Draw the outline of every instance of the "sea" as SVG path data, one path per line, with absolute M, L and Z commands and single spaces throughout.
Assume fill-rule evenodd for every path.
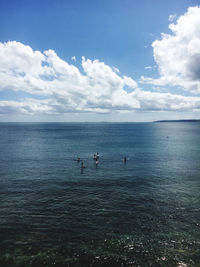
M 200 122 L 150 122 L 148 123 L 0 123 L 0 266 L 33 266 L 37 267 L 42 266 L 131 266 L 135 267 L 152 266 L 184 267 L 191 266 L 200 266 Z M 99 157 L 98 163 L 93 159 L 93 155 L 98 153 Z M 79 156 L 81 161 L 76 161 Z

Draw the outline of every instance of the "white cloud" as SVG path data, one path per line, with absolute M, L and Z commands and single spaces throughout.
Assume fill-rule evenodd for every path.
M 72 61 L 76 62 L 76 58 L 77 57 L 73 56 L 71 58 Z
M 176 14 L 172 14 L 168 16 L 170 17 L 167 19 L 171 22 L 173 22 L 176 18 L 177 17 Z
M 113 67 L 114 72 L 119 73 L 120 73 L 119 69 L 115 67 Z
M 17 101 L 13 97 L 12 101 L 0 101 L 0 114 L 8 114 L 15 113 L 32 115 L 33 114 L 58 114 L 88 112 L 102 113 L 132 111 L 137 110 L 141 111 L 170 110 L 200 110 L 200 97 L 190 97 L 174 95 L 167 93 L 161 93 L 148 91 L 144 91 L 138 88 L 137 82 L 130 77 L 120 75 L 118 70 L 105 64 L 104 62 L 82 58 L 82 67 L 83 73 L 75 66 L 59 58 L 55 51 L 49 50 L 43 52 L 35 51 L 30 47 L 18 42 L 14 41 L 0 44 L 0 90 L 14 90 L 16 95 L 18 91 L 26 93 L 26 98 L 22 98 Z M 195 52 L 195 43 L 191 45 Z
M 30 102 L 22 100 L 19 102 L 1 102 L 4 107 L 10 103 L 21 112 L 22 110 L 26 111 L 22 106 L 30 106 L 30 113 L 44 110 L 44 112 L 59 112 L 63 113 L 72 112 L 108 112 L 111 110 L 119 110 L 124 107 L 129 108 L 134 108 L 135 101 L 130 101 L 127 96 L 127 92 L 123 90 L 123 86 L 128 86 L 134 89 L 137 84 L 132 78 L 126 76 L 122 77 L 117 74 L 115 70 L 104 63 L 97 60 L 92 61 L 89 59 L 82 58 L 82 67 L 85 74 L 81 74 L 78 68 L 59 58 L 53 50 L 44 51 L 44 53 L 37 51 L 33 51 L 31 47 L 27 46 L 15 41 L 14 42 L 0 43 L 0 90 L 4 90 L 9 89 L 17 91 L 23 91 L 30 94 L 43 96 L 48 99 L 48 103 L 42 103 L 40 108 L 39 101 L 37 101 L 37 105 L 38 109 L 34 109 Z M 126 105 L 117 100 L 118 95 L 123 95 L 123 98 L 128 98 Z M 50 106 L 49 110 L 46 106 Z
M 0 101 L 0 114 L 7 114 L 7 115 L 15 113 L 21 114 L 32 115 L 36 113 L 40 113 L 51 114 L 55 113 L 50 104 L 49 106 L 49 101 L 47 100 L 43 100 L 41 101 L 33 99 L 27 99 L 20 102 L 14 101 Z
M 200 110 L 200 97 L 189 97 L 167 93 L 145 91 L 137 89 L 133 94 L 135 98 L 139 101 L 141 110 L 158 111 L 185 111 L 196 110 Z
M 149 70 L 153 68 L 150 66 L 145 66 L 145 69 Z
M 152 45 L 154 52 L 154 58 L 159 67 L 160 77 L 159 79 L 155 79 L 142 77 L 141 81 L 144 82 L 149 83 L 160 86 L 170 85 L 175 86 L 181 86 L 184 90 L 189 91 L 194 94 L 200 94 L 200 26 L 200 7 L 195 7 L 190 7 L 186 13 L 178 19 L 176 24 L 173 23 L 169 25 L 169 28 L 172 32 L 172 34 L 162 34 L 162 39 L 154 41 Z

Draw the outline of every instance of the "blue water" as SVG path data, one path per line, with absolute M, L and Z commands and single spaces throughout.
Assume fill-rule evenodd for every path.
M 163 123 L 7 123 L 0 123 L 0 266 L 184 266 L 200 266 L 200 122 L 165 122 Z M 93 154 L 98 152 L 100 156 L 98 167 L 93 159 Z M 77 155 L 82 159 L 86 168 L 80 169 L 81 163 L 76 161 Z M 122 160 L 126 155 L 127 159 L 126 165 Z

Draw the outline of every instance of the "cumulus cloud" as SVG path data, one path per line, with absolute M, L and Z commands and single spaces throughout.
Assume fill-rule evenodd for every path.
M 200 98 L 198 97 L 189 97 L 167 93 L 153 92 L 149 91 L 145 91 L 138 89 L 133 93 L 135 97 L 140 103 L 140 109 L 142 110 L 155 111 L 191 111 L 200 110 Z
M 37 101 L 37 106 L 35 100 L 31 102 L 23 99 L 19 102 L 1 102 L 2 111 L 7 106 L 13 105 L 20 112 L 24 111 L 25 113 L 42 112 L 64 113 L 71 112 L 108 112 L 111 110 L 119 110 L 124 109 L 137 108 L 138 104 L 134 99 L 130 101 L 128 93 L 123 88 L 126 86 L 134 90 L 138 84 L 132 78 L 125 76 L 122 77 L 117 74 L 117 70 L 110 67 L 104 63 L 97 60 L 92 61 L 89 59 L 82 58 L 82 74 L 77 67 L 59 58 L 55 51 L 51 50 L 45 51 L 43 53 L 39 51 L 35 51 L 30 47 L 18 42 L 14 41 L 0 44 L 0 90 L 5 90 L 10 89 L 16 91 L 23 91 L 32 95 L 37 95 L 45 97 L 48 102 Z M 119 97 L 123 98 L 121 102 L 117 98 Z M 30 106 L 30 109 L 24 107 Z
M 98 60 L 90 60 L 82 56 L 81 71 L 75 66 L 61 59 L 54 50 L 48 50 L 43 52 L 35 51 L 30 47 L 15 41 L 0 44 L 0 90 L 4 91 L 8 89 L 17 92 L 24 92 L 26 97 L 16 100 L 14 99 L 5 101 L 0 101 L 0 114 L 7 114 L 16 113 L 29 115 L 36 114 L 58 114 L 87 112 L 104 113 L 114 112 L 133 111 L 181 110 L 200 110 L 200 97 L 190 97 L 175 95 L 168 93 L 161 93 L 143 90 L 138 88 L 137 82 L 132 78 L 125 75 L 121 75 L 118 69 L 109 66 Z M 193 75 L 189 74 L 194 80 L 198 80 L 197 73 L 193 62 L 189 61 L 192 65 Z M 195 43 L 193 50 L 195 52 Z
M 36 113 L 40 113 L 43 114 L 43 113 L 47 114 L 51 114 L 55 113 L 50 104 L 49 106 L 49 102 L 48 100 L 44 100 L 40 101 L 35 99 L 27 99 L 20 102 L 14 101 L 0 101 L 0 114 L 11 114 L 15 113 L 28 115 L 32 115 Z
M 173 34 L 162 34 L 162 39 L 154 41 L 152 45 L 154 52 L 154 58 L 158 66 L 160 75 L 160 79 L 154 79 L 146 77 L 142 77 L 141 81 L 144 82 L 149 83 L 160 86 L 172 85 L 173 86 L 178 86 L 187 91 L 193 94 L 200 94 L 200 26 L 200 7 L 190 7 L 185 14 L 178 19 L 176 23 L 170 23 L 169 28 Z

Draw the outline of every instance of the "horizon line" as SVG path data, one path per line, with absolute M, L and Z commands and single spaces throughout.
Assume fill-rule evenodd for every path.
M 0 121 L 0 124 L 5 123 L 38 123 L 38 124 L 41 123 L 108 123 L 106 124 L 113 123 L 144 123 L 161 122 L 190 122 L 200 121 L 200 119 L 166 119 L 165 120 L 161 120 L 143 121 Z

